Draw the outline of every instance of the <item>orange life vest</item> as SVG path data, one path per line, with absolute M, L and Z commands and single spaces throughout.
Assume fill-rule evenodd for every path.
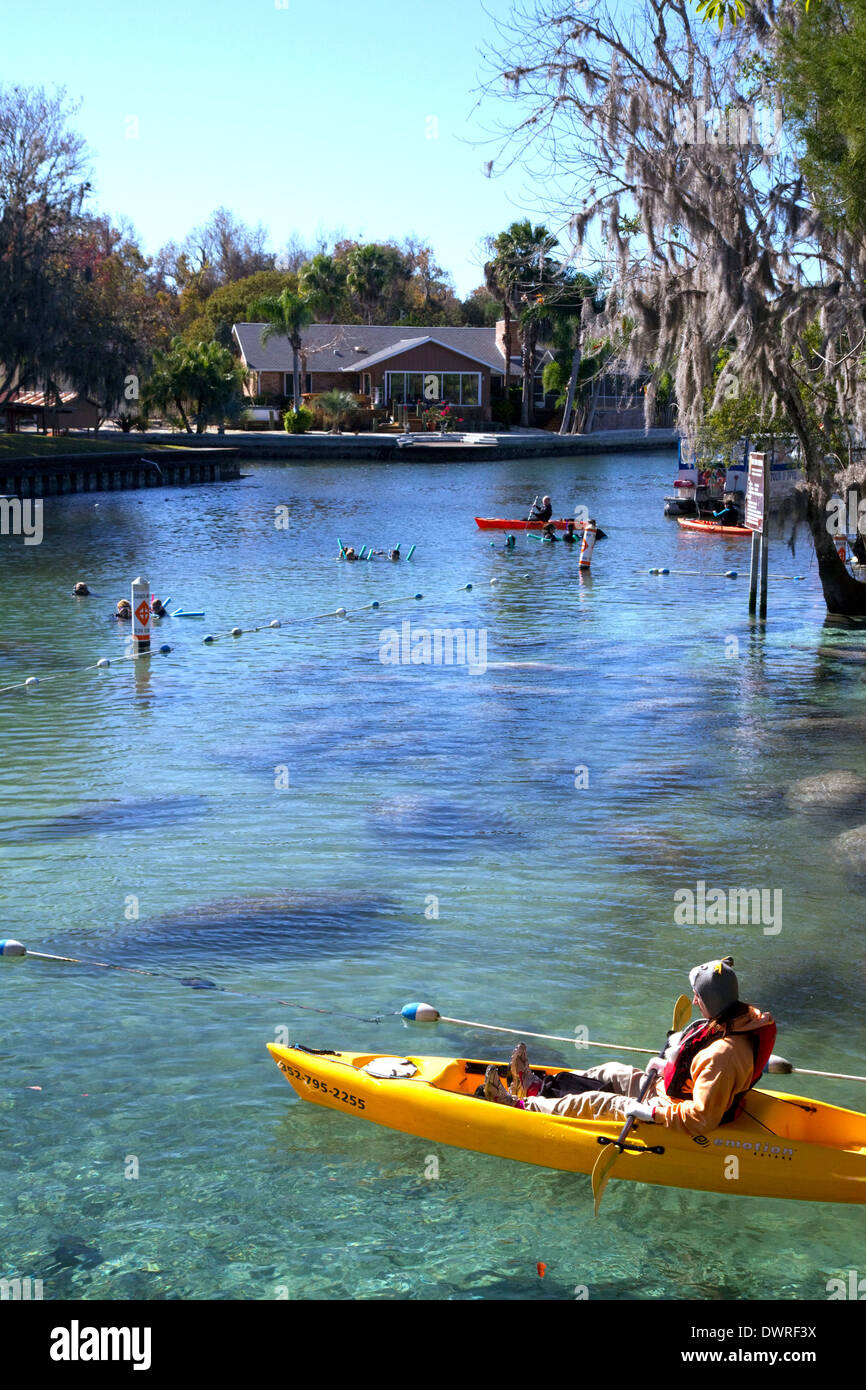
M 666 1094 L 674 1100 L 688 1100 L 694 1092 L 691 1077 L 691 1064 L 697 1053 L 726 1034 L 725 1026 L 713 1020 L 699 1020 L 685 1030 L 675 1054 L 665 1067 L 664 1080 Z M 751 1042 L 754 1052 L 754 1070 L 747 1087 L 736 1095 L 719 1123 L 726 1124 L 736 1119 L 744 1110 L 746 1092 L 756 1084 L 763 1072 L 772 1052 L 777 1032 L 776 1023 L 770 1022 L 745 1034 Z

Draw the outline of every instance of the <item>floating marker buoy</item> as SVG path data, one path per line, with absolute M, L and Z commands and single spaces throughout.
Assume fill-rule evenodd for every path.
M 281 621 L 277 619 L 273 619 L 269 624 L 269 628 L 281 628 Z
M 461 587 L 463 591 L 471 591 L 473 586 L 470 582 Z
M 0 956 L 21 957 L 26 956 L 26 947 L 19 941 L 12 939 L 0 940 Z
M 203 638 L 203 643 L 208 644 L 212 644 L 215 640 L 213 635 L 208 635 Z
M 169 654 L 172 650 L 171 646 L 167 644 L 160 645 L 159 652 L 162 654 Z
M 37 677 L 31 676 L 24 681 L 25 687 L 32 688 L 39 684 L 39 680 Z
M 380 607 L 379 601 L 373 600 L 370 604 L 370 608 L 375 610 Z
M 499 582 L 497 577 L 492 577 L 490 580 L 490 584 L 493 585 L 497 584 Z
M 529 573 L 524 573 L 522 577 L 523 579 L 527 579 L 527 581 L 531 577 Z
M 98 668 L 105 668 L 109 667 L 111 663 L 109 658 L 100 658 L 96 664 Z
M 423 599 L 423 594 L 419 593 L 417 593 L 413 595 L 414 600 L 418 601 L 419 600 Z
M 648 570 L 650 575 L 658 575 L 662 571 L 657 567 L 653 567 Z
M 403 1018 L 410 1021 L 439 1021 L 440 1013 L 431 1005 L 421 1002 L 414 1002 L 406 1005 L 400 1011 Z
M 335 616 L 342 617 L 346 616 L 346 608 L 340 607 L 335 610 Z
M 670 572 L 669 568 L 664 567 L 659 570 L 660 574 L 664 575 L 668 575 Z
M 238 637 L 243 634 L 243 630 L 239 627 L 234 627 L 231 631 L 231 635 L 234 637 Z
M 724 577 L 735 579 L 738 577 L 738 572 L 734 570 L 729 570 L 731 571 L 724 572 Z

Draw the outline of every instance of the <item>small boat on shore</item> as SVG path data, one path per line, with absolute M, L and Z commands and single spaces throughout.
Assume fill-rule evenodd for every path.
M 723 524 L 714 521 L 707 518 L 695 517 L 694 518 L 677 516 L 677 524 L 682 528 L 696 531 L 734 536 L 752 536 L 751 528 L 739 525 Z
M 269 1052 L 300 1098 L 432 1142 L 567 1172 L 590 1174 L 603 1146 L 618 1139 L 622 1123 L 537 1113 L 487 1102 L 476 1097 L 489 1062 L 426 1056 L 398 1057 L 267 1044 Z M 754 1089 L 747 1094 L 745 1112 L 736 1120 L 696 1139 L 663 1126 L 637 1123 L 632 1130 L 633 1143 L 623 1152 L 612 1177 L 658 1185 L 729 1194 L 857 1204 L 866 1203 L 866 1115 L 799 1096 Z M 738 1180 L 730 1182 L 725 1160 L 735 1154 L 739 1162 Z M 557 1074 L 564 1068 L 533 1065 L 533 1071 Z M 501 1077 L 507 1076 L 507 1064 L 498 1062 Z

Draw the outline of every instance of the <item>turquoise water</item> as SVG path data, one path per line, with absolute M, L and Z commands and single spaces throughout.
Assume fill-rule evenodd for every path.
M 169 979 L 25 960 L 0 962 L 3 1080 L 0 1096 L 0 1274 L 43 1279 L 45 1298 L 569 1298 L 583 1285 L 591 1298 L 820 1298 L 828 1279 L 862 1265 L 863 1209 L 708 1195 L 612 1182 L 596 1222 L 586 1179 L 443 1148 L 298 1102 L 264 1048 L 280 1035 L 321 1047 L 504 1057 L 510 1044 L 451 1024 L 413 1031 L 392 1013 L 418 997 L 459 1018 L 657 1046 L 692 963 L 732 950 L 745 994 L 776 1014 L 781 1052 L 802 1066 L 863 1073 L 850 1026 L 864 1004 L 863 885 L 841 874 L 831 840 L 851 823 L 794 815 L 783 798 L 790 781 L 827 768 L 866 771 L 863 636 L 828 624 L 809 549 L 773 544 L 773 581 L 767 633 L 748 624 L 748 541 L 684 535 L 661 511 L 675 465 L 669 454 L 491 464 L 249 466 L 247 480 L 217 487 L 47 499 L 42 546 L 0 537 L 0 686 L 39 675 L 39 688 L 2 694 L 2 932 L 40 950 L 162 970 Z M 513 554 L 474 528 L 473 515 L 518 515 L 544 491 L 561 513 L 585 504 L 609 534 L 583 578 L 575 554 L 522 536 Z M 698 883 L 783 890 L 783 929 L 675 925 L 674 893 Z M 486 633 L 488 669 L 380 662 L 381 632 L 403 623 Z M 124 661 L 125 633 L 108 617 L 135 575 L 207 619 L 161 623 L 170 655 Z M 356 545 L 418 544 L 413 561 L 350 566 L 336 560 L 336 536 Z M 801 1078 L 794 1090 L 864 1109 L 861 1085 Z M 203 645 L 202 636 L 279 617 L 284 627 Z M 575 1049 L 551 1042 L 530 1048 L 531 1059 L 575 1065 Z M 177 979 L 202 976 L 255 999 L 184 987 Z M 310 1014 L 269 1001 L 282 999 L 355 1017 Z M 289 624 L 344 605 L 349 617 Z M 650 577 L 651 564 L 700 574 Z M 81 577 L 99 597 L 68 596 Z

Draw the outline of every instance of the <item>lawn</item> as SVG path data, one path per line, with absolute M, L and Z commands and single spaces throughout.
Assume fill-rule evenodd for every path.
M 104 440 L 97 438 L 81 436 L 55 437 L 26 432 L 0 434 L 0 461 L 13 458 L 38 457 L 50 458 L 56 455 L 79 454 L 92 454 L 126 451 L 137 454 L 158 452 L 172 446 L 158 446 L 130 438 Z

